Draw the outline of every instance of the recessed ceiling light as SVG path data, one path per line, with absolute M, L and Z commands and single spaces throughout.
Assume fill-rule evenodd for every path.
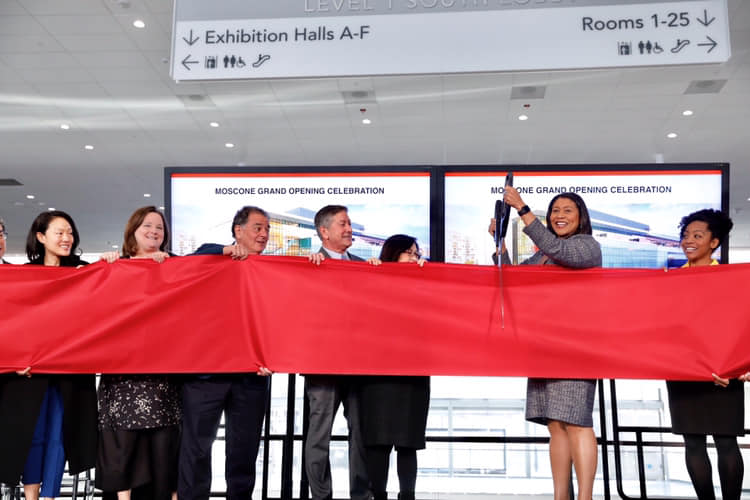
M 362 123 L 366 125 L 368 125 L 372 123 L 370 119 L 366 118 L 362 120 Z
M 120 247 L 117 245 L 112 245 L 113 250 L 114 249 L 118 249 Z
M 57 209 L 53 207 L 49 207 L 48 210 L 50 211 L 54 211 Z
M 70 125 L 66 123 L 62 123 L 60 126 L 60 128 L 64 130 L 68 130 L 70 129 Z
M 529 120 L 528 119 L 529 117 L 527 115 L 523 114 L 518 116 L 518 120 L 523 121 Z
M 209 123 L 210 127 L 215 128 L 219 127 L 221 125 L 217 122 L 213 121 Z
M 235 145 L 233 143 L 227 142 L 229 143 L 225 143 L 225 147 L 228 148 L 233 148 Z
M 90 151 L 94 149 L 94 146 L 92 145 L 85 145 L 84 148 L 85 150 L 89 150 Z
M 165 206 L 160 206 L 158 207 L 160 211 L 161 209 L 162 211 L 165 210 Z
M 138 19 L 133 22 L 133 26 L 140 29 L 145 28 L 145 22 L 142 20 Z
M 673 139 L 677 137 L 679 135 L 675 134 L 677 133 L 671 132 L 667 134 L 667 136 L 668 138 Z
M 691 110 L 684 110 L 682 113 L 683 116 L 691 116 L 693 115 L 693 111 Z
M 26 198 L 30 200 L 36 199 L 35 198 L 35 196 L 30 194 L 28 195 L 26 195 Z
M 149 193 L 144 193 L 144 195 L 142 195 L 146 198 L 150 198 L 151 196 L 151 194 Z

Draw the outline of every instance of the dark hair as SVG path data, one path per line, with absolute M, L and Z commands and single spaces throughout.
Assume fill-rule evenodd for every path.
M 400 254 L 410 249 L 412 245 L 417 245 L 417 250 L 419 249 L 416 238 L 402 234 L 398 234 L 391 236 L 385 241 L 380 254 L 380 260 L 387 262 L 397 262 Z
M 62 266 L 73 264 L 81 260 L 76 253 L 80 239 L 78 231 L 72 217 L 63 211 L 55 210 L 40 213 L 33 222 L 27 236 L 26 247 L 26 254 L 30 262 L 37 264 L 43 264 L 45 255 L 45 247 L 37 238 L 37 233 L 45 234 L 51 221 L 57 218 L 63 218 L 70 224 L 73 234 L 73 242 L 69 256 L 59 258 Z
M 6 230 L 4 219 L 0 218 L 0 232 L 2 232 Z
M 327 205 L 322 208 L 315 214 L 314 223 L 318 236 L 322 238 L 319 228 L 324 227 L 328 228 L 331 223 L 331 219 L 337 214 L 343 211 L 348 213 L 348 207 L 341 205 Z
M 239 210 L 235 213 L 232 223 L 231 230 L 233 238 L 237 238 L 236 237 L 234 229 L 237 225 L 244 226 L 247 222 L 249 218 L 252 213 L 257 213 L 268 219 L 269 217 L 266 211 L 258 207 L 254 206 L 244 206 Z
M 131 257 L 137 255 L 138 247 L 135 235 L 136 230 L 140 227 L 148 214 L 153 213 L 159 214 L 162 220 L 164 231 L 164 239 L 158 250 L 165 251 L 169 244 L 169 229 L 164 215 L 154 206 L 146 206 L 138 209 L 131 215 L 125 226 L 122 250 L 122 255 Z
M 546 216 L 547 229 L 554 234 L 556 234 L 552 225 L 550 222 L 550 217 L 554 203 L 560 198 L 565 198 L 574 202 L 579 212 L 579 225 L 576 231 L 573 235 L 578 234 L 584 234 L 591 235 L 593 231 L 589 214 L 585 202 L 578 194 L 570 192 L 565 192 L 557 195 L 550 201 Z
M 692 213 L 682 218 L 679 224 L 680 232 L 680 240 L 682 240 L 687 226 L 693 222 L 700 221 L 707 223 L 709 231 L 711 232 L 712 238 L 717 238 L 722 245 L 733 227 L 733 223 L 730 217 L 718 210 L 708 209 L 704 209 Z

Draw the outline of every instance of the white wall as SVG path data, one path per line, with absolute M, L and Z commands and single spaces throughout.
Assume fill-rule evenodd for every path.
M 746 247 L 732 248 L 730 245 L 729 252 L 729 263 L 750 263 L 750 247 Z

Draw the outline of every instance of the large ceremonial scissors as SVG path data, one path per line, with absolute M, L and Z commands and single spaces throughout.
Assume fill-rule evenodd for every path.
M 496 200 L 495 207 L 495 230 L 494 234 L 497 253 L 497 263 L 500 268 L 498 273 L 499 277 L 499 283 L 501 314 L 501 325 L 504 330 L 504 295 L 501 250 L 502 244 L 507 232 L 511 206 L 505 203 L 504 199 Z M 504 186 L 507 187 L 513 187 L 513 172 L 508 172 L 506 176 Z

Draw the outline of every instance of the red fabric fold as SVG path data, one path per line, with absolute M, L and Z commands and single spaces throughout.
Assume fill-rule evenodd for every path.
M 172 258 L 163 264 L 134 260 L 95 264 L 81 269 L 16 266 L 1 266 L 0 323 L 0 372 L 30 367 L 38 373 L 203 373 L 255 371 L 261 365 L 278 372 L 357 374 L 458 375 L 707 380 L 712 372 L 732 378 L 750 369 L 750 350 L 743 341 L 750 332 L 750 312 L 741 297 L 750 277 L 750 265 L 742 264 L 665 271 L 596 269 L 574 271 L 527 266 L 503 268 L 501 301 L 498 267 L 428 263 L 425 267 L 388 263 L 375 267 L 363 263 L 326 261 L 318 268 L 302 258 L 256 256 L 240 262 L 217 256 Z

